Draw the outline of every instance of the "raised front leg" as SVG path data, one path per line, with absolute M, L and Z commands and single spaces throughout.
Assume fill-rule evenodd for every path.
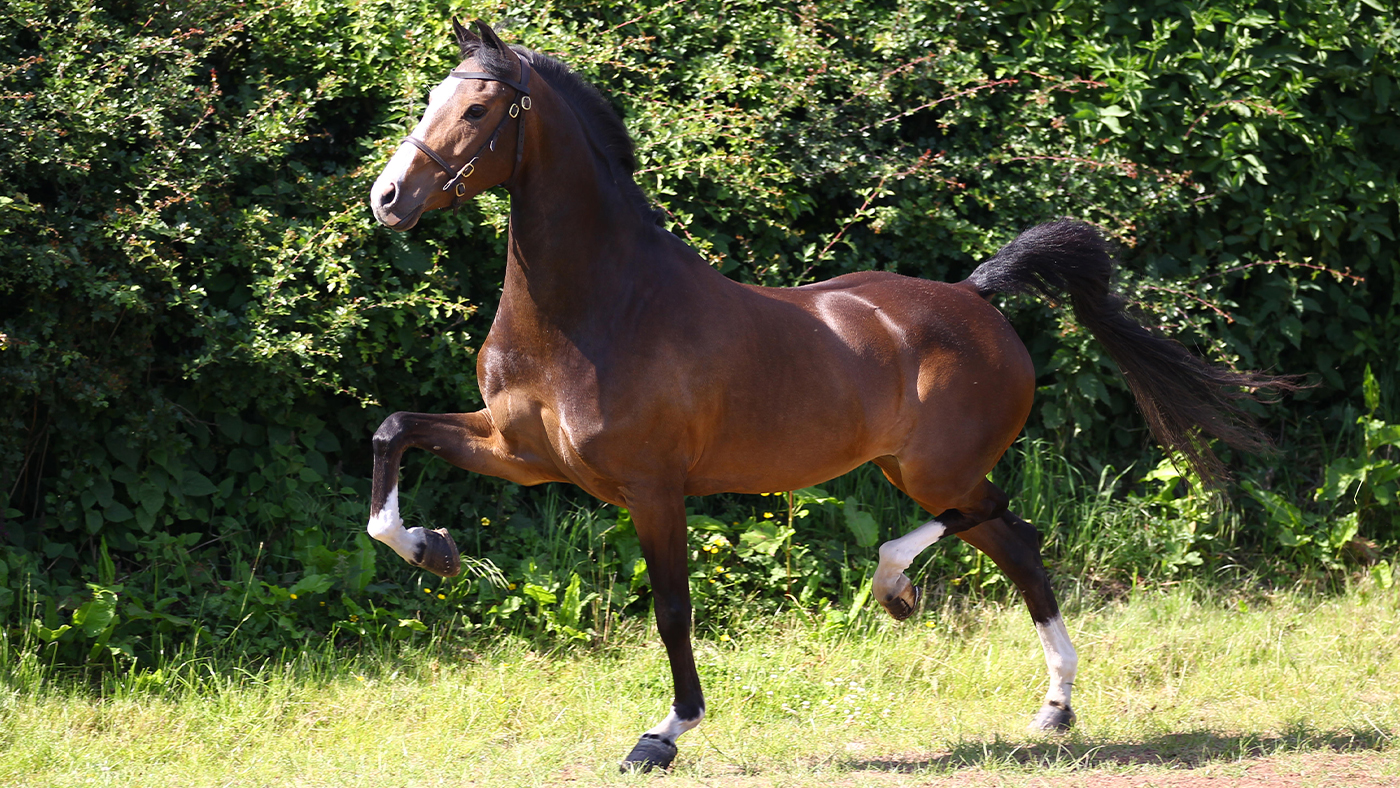
M 667 716 L 658 724 L 643 734 L 622 765 L 623 771 L 633 770 L 648 771 L 655 767 L 668 768 L 677 754 L 676 739 L 683 733 L 697 726 L 704 716 L 705 704 L 691 644 L 690 633 L 692 611 L 688 578 L 688 556 L 684 498 L 679 491 L 640 500 L 629 499 L 628 506 L 642 546 L 653 593 L 657 628 L 667 652 L 675 689 L 673 704 Z
M 505 451 L 506 442 L 493 425 L 487 411 L 465 414 L 425 414 L 398 412 L 387 418 L 373 436 L 374 459 L 370 518 L 367 529 L 371 537 L 388 545 L 407 562 L 443 577 L 454 576 L 460 572 L 460 555 L 455 543 L 445 528 L 430 530 L 420 527 L 404 529 L 399 512 L 397 489 L 400 462 L 403 452 L 410 447 L 425 448 L 461 468 L 526 484 L 551 480 L 530 463 Z
M 1070 703 L 1071 690 L 1077 670 L 1077 656 L 1060 613 L 1041 555 L 1039 533 L 1033 526 L 1008 510 L 998 517 L 957 535 L 990 557 L 1015 584 L 1027 605 L 1043 647 L 1050 681 L 1044 704 L 1029 726 L 1033 730 L 1068 731 L 1077 719 Z

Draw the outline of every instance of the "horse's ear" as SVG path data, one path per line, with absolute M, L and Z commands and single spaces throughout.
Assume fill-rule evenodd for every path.
M 455 15 L 452 18 L 453 31 L 459 47 L 464 49 L 469 45 L 474 43 L 479 44 L 482 40 L 467 27 L 463 26 Z
M 507 46 L 498 36 L 488 23 L 478 19 L 474 21 L 480 33 L 481 40 L 486 44 L 495 48 L 502 53 L 506 53 L 509 51 Z

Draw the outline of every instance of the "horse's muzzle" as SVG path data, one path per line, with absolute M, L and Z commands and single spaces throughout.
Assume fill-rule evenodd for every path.
M 402 191 L 396 182 L 391 181 L 386 183 L 377 183 L 371 192 L 371 207 L 377 221 L 388 228 L 400 231 L 409 229 L 415 225 L 423 210 L 422 203 L 405 211 L 399 200 Z

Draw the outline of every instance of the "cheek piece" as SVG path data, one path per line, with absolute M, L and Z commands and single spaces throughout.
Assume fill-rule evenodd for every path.
M 520 53 L 515 53 L 521 67 L 520 80 L 516 81 L 481 72 L 453 71 L 448 76 L 459 79 L 478 79 L 498 82 L 510 86 L 516 91 L 513 103 L 485 142 L 466 163 L 459 168 L 454 167 L 425 141 L 411 134 L 403 141 L 413 145 L 431 159 L 448 174 L 449 179 L 441 190 L 454 192 L 452 207 L 456 208 L 468 190 L 464 180 L 471 176 L 483 151 L 489 149 L 494 151 L 496 141 L 507 120 L 518 117 L 516 150 L 511 172 L 512 178 L 523 154 L 523 117 L 519 117 L 522 111 L 527 111 L 532 107 L 528 87 L 531 71 L 527 61 Z

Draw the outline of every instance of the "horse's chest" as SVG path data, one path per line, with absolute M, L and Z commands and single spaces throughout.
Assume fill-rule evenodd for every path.
M 483 397 L 489 404 L 494 398 L 519 396 L 544 401 L 552 401 L 586 396 L 593 383 L 593 376 L 588 365 L 575 354 L 551 345 L 513 339 L 512 333 L 500 338 L 494 327 L 492 334 L 482 349 L 478 369 L 479 383 Z
M 565 359 L 547 359 L 519 352 L 501 351 L 486 359 L 481 370 L 480 381 L 483 398 L 499 430 L 510 440 L 533 444 L 548 444 L 553 454 L 568 462 L 572 455 L 584 455 L 588 446 L 604 428 L 605 419 L 600 416 L 598 383 L 592 367 Z

